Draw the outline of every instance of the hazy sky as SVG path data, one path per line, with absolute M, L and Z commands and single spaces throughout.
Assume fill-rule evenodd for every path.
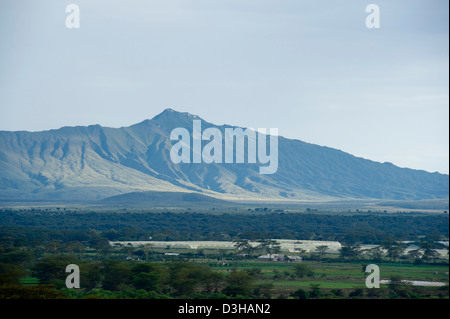
M 127 126 L 155 116 L 168 107 L 198 115 L 209 122 L 257 128 L 278 128 L 280 135 L 316 144 L 337 148 L 354 155 L 382 162 L 389 161 L 399 166 L 449 173 L 449 41 L 449 3 L 445 0 L 347 0 L 343 1 L 329 0 L 98 0 L 0 0 L 0 130 L 46 130 L 65 126 L 97 124 L 113 127 Z M 366 29 L 366 6 L 372 2 L 380 7 L 381 29 Z M 80 29 L 66 29 L 66 5 L 76 3 L 80 9 Z

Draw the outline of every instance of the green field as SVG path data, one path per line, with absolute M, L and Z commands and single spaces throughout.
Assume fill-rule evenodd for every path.
M 261 268 L 261 273 L 258 279 L 259 283 L 272 283 L 274 292 L 286 295 L 300 288 L 304 289 L 308 289 L 313 285 L 318 285 L 322 289 L 344 289 L 365 288 L 365 281 L 367 274 L 362 272 L 363 266 L 368 263 L 358 262 L 345 262 L 323 263 L 315 261 L 306 261 L 302 263 L 307 265 L 314 271 L 314 275 L 310 277 L 298 278 L 274 278 L 278 273 L 287 277 L 287 272 L 292 273 L 296 263 L 266 262 L 237 262 L 232 265 L 237 269 L 246 270 L 254 268 Z M 444 282 L 448 284 L 449 276 L 448 278 L 449 267 L 444 265 L 422 265 L 391 263 L 379 263 L 380 271 L 380 279 L 389 280 L 391 276 L 401 276 L 404 280 L 413 281 L 421 281 Z M 427 287 L 432 290 L 437 288 Z

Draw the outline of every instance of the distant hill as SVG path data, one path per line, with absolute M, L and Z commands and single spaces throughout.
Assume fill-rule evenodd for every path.
M 198 205 L 208 204 L 225 205 L 229 205 L 233 203 L 197 193 L 169 192 L 162 192 L 148 191 L 146 192 L 134 192 L 108 197 L 99 201 L 99 203 L 105 204 L 116 205 L 138 206 L 147 205 L 161 205 L 184 206 L 193 204 Z
M 316 201 L 354 199 L 416 200 L 449 197 L 449 175 L 397 167 L 389 163 L 381 163 L 357 157 L 333 148 L 325 147 L 282 137 L 278 139 L 279 158 L 278 171 L 271 175 L 259 175 L 259 164 L 174 164 L 170 159 L 170 149 L 175 142 L 170 140 L 170 133 L 174 128 L 183 127 L 191 130 L 194 119 L 201 120 L 198 116 L 167 109 L 150 120 L 145 120 L 129 127 L 111 128 L 98 125 L 69 127 L 39 132 L 18 131 L 14 132 L 0 131 L 0 199 L 35 200 L 96 200 L 132 192 L 162 192 L 181 193 L 192 192 L 227 200 L 312 200 Z M 202 128 L 215 127 L 223 132 L 228 125 L 218 126 L 202 120 Z

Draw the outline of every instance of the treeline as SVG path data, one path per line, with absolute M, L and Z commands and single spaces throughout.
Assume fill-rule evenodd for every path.
M 51 237 L 66 241 L 75 240 L 88 240 L 93 230 L 101 232 L 102 236 L 110 240 L 148 240 L 149 236 L 154 240 L 170 241 L 183 240 L 231 240 L 236 238 L 255 239 L 287 239 L 320 240 L 373 244 L 379 244 L 387 240 L 415 240 L 422 235 L 434 240 L 448 238 L 449 230 L 449 220 L 447 215 L 387 214 L 364 214 L 342 215 L 278 213 L 267 213 L 255 215 L 250 213 L 231 213 L 214 214 L 189 212 L 181 213 L 164 213 L 144 212 L 140 213 L 124 212 L 78 212 L 48 211 L 36 209 L 25 211 L 2 209 L 0 213 L 0 236 L 12 237 L 17 241 L 23 240 L 27 241 L 40 240 L 44 237 Z M 33 229 L 35 233 L 31 235 L 28 229 Z

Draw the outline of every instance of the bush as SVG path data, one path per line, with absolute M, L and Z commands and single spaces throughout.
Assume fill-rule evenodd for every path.
M 319 287 L 319 284 L 310 284 L 310 287 L 311 289 L 309 293 L 309 297 L 312 298 L 320 298 L 318 297 L 322 296 L 322 292 Z
M 331 292 L 334 295 L 338 297 L 343 297 L 344 295 L 343 291 L 340 289 L 331 289 L 330 293 Z
M 308 299 L 309 297 L 309 293 L 305 291 L 305 290 L 301 288 L 290 294 L 293 297 L 299 299 Z
M 352 298 L 363 297 L 364 293 L 364 290 L 361 288 L 356 288 L 356 289 L 350 292 L 348 296 Z

